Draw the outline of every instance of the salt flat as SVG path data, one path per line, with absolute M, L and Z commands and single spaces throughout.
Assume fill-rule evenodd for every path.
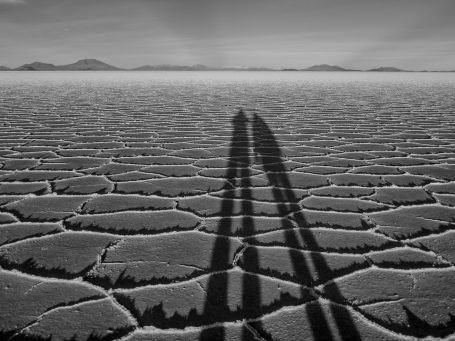
M 1 340 L 383 340 L 450 339 L 455 337 L 455 98 L 455 75 L 446 73 L 162 72 L 49 72 L 36 73 L 5 72 L 0 75 L 0 327 Z

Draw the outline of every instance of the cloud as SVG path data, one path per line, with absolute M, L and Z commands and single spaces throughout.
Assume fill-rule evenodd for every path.
M 0 5 L 22 5 L 26 3 L 25 0 L 0 0 Z

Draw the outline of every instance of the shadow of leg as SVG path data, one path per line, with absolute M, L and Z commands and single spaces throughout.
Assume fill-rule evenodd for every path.
M 288 220 L 286 216 L 300 208 L 294 204 L 298 201 L 292 191 L 292 187 L 284 166 L 281 151 L 273 133 L 265 122 L 259 115 L 255 114 L 253 121 L 253 131 L 254 151 L 258 158 L 259 158 L 270 184 L 274 187 L 274 198 L 277 203 L 280 215 L 283 220 Z M 329 328 L 328 319 L 325 315 L 321 306 L 318 304 L 314 305 L 307 305 L 307 312 L 311 325 L 311 329 L 315 340 L 332 340 L 333 336 Z M 330 304 L 332 315 L 335 320 L 339 334 L 343 340 L 360 340 L 360 336 L 355 326 L 349 311 Z M 310 265 L 300 252 L 292 252 L 291 249 L 289 255 L 295 272 L 298 278 L 304 283 L 312 283 L 312 279 L 308 269 Z M 317 252 L 311 252 L 311 262 L 313 266 L 320 275 L 330 273 L 330 269 L 324 258 L 320 256 Z M 293 230 L 289 230 L 290 233 L 285 233 L 286 245 L 299 245 L 298 241 L 298 237 Z M 316 249 L 321 249 L 310 230 L 302 235 L 310 246 Z M 295 214 L 294 216 L 299 227 L 306 227 L 307 223 L 303 214 Z M 283 226 L 290 226 L 287 224 L 283 222 Z

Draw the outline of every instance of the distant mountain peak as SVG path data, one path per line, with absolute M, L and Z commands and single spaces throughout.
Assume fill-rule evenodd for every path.
M 47 71 L 56 70 L 56 66 L 53 64 L 38 62 L 36 62 L 36 61 L 29 64 L 25 64 L 13 70 L 24 71 Z
M 325 64 L 321 64 L 319 65 L 315 65 L 304 69 L 302 70 L 309 71 L 347 71 L 347 70 L 339 66 L 334 65 L 336 66 Z
M 72 64 L 65 65 L 59 66 L 58 67 L 59 70 L 120 70 L 120 69 L 116 67 L 103 62 L 96 59 L 82 59 Z
M 371 69 L 368 71 L 388 72 L 400 72 L 404 71 L 404 70 L 394 67 L 379 67 L 377 68 Z

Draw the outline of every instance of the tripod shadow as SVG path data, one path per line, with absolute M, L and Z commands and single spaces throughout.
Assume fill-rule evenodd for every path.
M 251 234 L 255 231 L 254 222 L 252 218 L 253 210 L 251 201 L 247 200 L 251 198 L 251 178 L 249 149 L 250 145 L 248 129 L 248 119 L 241 109 L 234 117 L 232 121 L 233 129 L 228 161 L 228 168 L 225 187 L 229 188 L 232 184 L 240 188 L 241 206 L 243 215 L 241 225 L 245 234 Z M 221 217 L 216 230 L 219 236 L 215 241 L 210 263 L 212 272 L 229 268 L 232 260 L 228 258 L 230 253 L 230 247 L 228 238 L 221 237 L 234 233 L 233 228 L 234 200 L 229 196 L 225 196 L 222 202 L 220 212 Z M 204 306 L 204 315 L 211 315 L 214 320 L 219 321 L 228 320 L 230 312 L 228 305 L 228 275 L 225 271 L 209 277 L 207 288 L 207 296 Z M 242 310 L 245 316 L 253 316 L 259 313 L 260 303 L 259 281 L 258 276 L 243 276 L 242 287 Z M 199 339 L 204 341 L 225 339 L 226 329 L 222 326 L 202 330 Z M 242 340 L 253 340 L 252 335 L 244 326 L 242 332 Z M 247 295 L 251 292 L 255 292 L 255 295 Z
M 292 226 L 287 216 L 292 213 L 297 225 L 302 228 L 308 227 L 304 215 L 296 212 L 298 199 L 295 195 L 286 171 L 281 150 L 272 131 L 261 117 L 255 113 L 252 123 L 252 147 L 250 143 L 248 125 L 249 121 L 243 111 L 239 111 L 232 120 L 233 131 L 228 162 L 227 183 L 240 187 L 240 195 L 242 211 L 242 236 L 252 236 L 255 232 L 252 203 L 251 176 L 250 167 L 253 163 L 248 152 L 251 146 L 257 161 L 261 165 L 272 188 L 273 197 L 277 207 L 283 228 Z M 338 336 L 343 340 L 360 340 L 360 336 L 348 310 L 330 303 L 329 308 L 338 331 L 337 335 L 332 335 L 328 318 L 318 300 L 305 307 L 314 340 L 332 340 Z M 261 289 L 258 277 L 250 274 L 259 270 L 259 258 L 257 249 L 250 245 L 245 253 L 242 265 L 249 273 L 242 276 L 242 310 L 243 318 L 261 317 Z M 220 213 L 222 217 L 217 227 L 217 235 L 211 258 L 211 270 L 215 271 L 229 268 L 229 240 L 220 236 L 233 234 L 233 223 L 234 203 L 231 196 L 226 195 L 222 202 Z M 207 296 L 204 306 L 204 315 L 211 315 L 214 321 L 229 321 L 228 295 L 228 272 L 219 272 L 210 276 L 207 287 Z M 290 248 L 289 255 L 296 277 L 301 284 L 312 283 L 312 277 L 309 269 L 313 267 L 322 278 L 331 271 L 325 259 L 318 252 L 312 252 L 308 260 L 303 253 Z M 297 233 L 314 249 L 321 249 L 309 229 L 289 229 L 285 232 L 286 244 L 290 246 L 300 245 Z M 225 326 L 218 326 L 202 330 L 199 340 L 224 340 L 226 336 Z M 253 335 L 246 326 L 254 326 L 255 330 L 264 336 L 268 335 L 259 321 L 243 326 L 242 341 L 253 340 Z

